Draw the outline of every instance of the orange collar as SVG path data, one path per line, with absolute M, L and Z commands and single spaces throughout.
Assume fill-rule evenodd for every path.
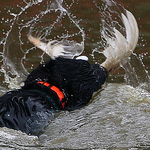
M 64 100 L 64 95 L 62 91 L 58 88 L 55 86 L 50 86 L 50 84 L 46 82 L 40 81 L 36 82 L 40 84 L 41 84 L 47 87 L 48 87 L 56 93 L 59 98 L 61 103 L 62 103 L 62 107 L 65 108 L 65 102 L 62 102 L 63 98 Z

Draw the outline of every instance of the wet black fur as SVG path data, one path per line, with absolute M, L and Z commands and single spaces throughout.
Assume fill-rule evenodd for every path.
M 48 124 L 48 120 L 54 119 L 54 115 L 57 110 L 73 110 L 85 106 L 90 100 L 92 96 L 93 92 L 97 91 L 105 81 L 108 76 L 108 73 L 105 68 L 90 64 L 86 61 L 82 60 L 66 59 L 62 58 L 58 58 L 55 60 L 50 60 L 48 63 L 40 65 L 34 70 L 30 73 L 25 82 L 25 85 L 21 89 L 14 91 L 9 92 L 0 98 L 0 127 L 6 127 L 22 131 L 28 134 L 38 135 L 40 131 L 42 131 L 47 124 Z M 50 89 L 50 88 L 36 82 L 41 81 L 47 82 L 57 87 L 64 93 L 65 97 L 62 101 L 65 101 L 65 108 L 63 109 L 62 105 L 58 97 L 55 92 Z

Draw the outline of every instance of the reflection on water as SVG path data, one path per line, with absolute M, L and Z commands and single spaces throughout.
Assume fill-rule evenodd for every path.
M 77 0 L 54 0 L 50 1 L 36 0 L 17 0 L 14 2 L 8 0 L 2 2 L 0 8 L 0 28 L 2 29 L 0 32 L 0 59 L 1 63 L 0 78 L 0 95 L 10 89 L 20 87 L 27 74 L 37 66 L 40 62 L 47 61 L 48 57 L 29 43 L 26 36 L 30 32 L 35 36 L 40 36 L 43 41 L 47 41 L 52 39 L 67 40 L 71 40 L 75 42 L 83 42 L 85 47 L 83 54 L 88 56 L 91 63 L 101 63 L 105 58 L 100 54 L 106 45 L 106 41 L 103 40 L 102 33 L 105 28 L 111 29 L 115 26 L 124 32 L 124 28 L 120 21 L 120 12 L 124 11 L 123 6 L 131 11 L 137 19 L 140 29 L 140 37 L 138 46 L 135 51 L 137 53 L 133 55 L 124 69 L 120 69 L 110 75 L 108 81 L 108 85 L 104 86 L 103 90 L 98 92 L 89 105 L 82 109 L 71 112 L 60 112 L 59 116 L 45 129 L 45 133 L 38 138 L 34 136 L 28 136 L 19 132 L 4 128 L 0 128 L 0 146 L 7 149 L 16 148 L 30 149 L 65 148 L 115 148 L 119 149 L 126 148 L 146 148 L 150 147 L 150 104 L 149 83 L 149 54 L 148 52 L 150 40 L 149 22 L 150 14 L 148 7 L 150 4 L 149 2 L 141 2 L 140 0 L 126 1 L 121 0 L 117 1 L 113 1 L 85 0 L 81 1 Z M 109 82 L 117 82 L 117 84 Z

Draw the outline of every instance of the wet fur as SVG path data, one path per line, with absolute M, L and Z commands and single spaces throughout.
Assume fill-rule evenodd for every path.
M 90 100 L 94 91 L 96 91 L 101 88 L 101 86 L 105 81 L 108 76 L 108 73 L 106 69 L 97 65 L 91 65 L 86 61 L 82 60 L 66 59 L 62 58 L 58 58 L 54 60 L 51 59 L 48 63 L 41 65 L 31 72 L 27 78 L 24 85 L 21 89 L 9 92 L 0 98 L 0 127 L 6 127 L 11 128 L 16 130 L 20 130 L 28 134 L 38 135 L 44 128 L 50 120 L 54 119 L 54 115 L 57 111 L 62 110 L 66 110 L 70 111 L 71 110 L 78 109 L 86 105 Z M 57 87 L 63 92 L 65 97 L 63 100 L 65 103 L 65 108 L 62 107 L 62 104 L 59 99 L 55 92 L 48 87 L 36 82 L 41 81 L 47 82 Z

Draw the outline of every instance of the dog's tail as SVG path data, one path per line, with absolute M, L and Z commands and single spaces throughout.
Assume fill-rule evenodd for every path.
M 72 58 L 75 56 L 78 56 L 83 52 L 84 48 L 84 44 L 83 42 L 79 43 L 72 42 L 68 43 L 64 43 L 60 41 L 54 40 L 51 41 L 47 43 L 45 43 L 40 40 L 40 38 L 37 38 L 33 37 L 30 33 L 28 36 L 28 40 L 37 47 L 42 50 L 47 54 L 53 59 L 58 58 L 56 57 Z
M 135 48 L 137 44 L 139 35 L 139 31 L 138 26 L 136 20 L 131 12 L 130 12 L 126 10 L 126 17 L 123 13 L 122 16 L 122 20 L 125 27 L 126 33 L 126 37 L 123 36 L 118 30 L 114 28 L 113 30 L 114 38 L 106 37 L 105 38 L 106 42 L 107 41 L 108 46 L 103 52 L 103 53 L 106 58 L 106 59 L 101 65 L 106 68 L 109 72 L 114 69 L 120 67 L 121 62 L 122 63 L 131 55 Z

